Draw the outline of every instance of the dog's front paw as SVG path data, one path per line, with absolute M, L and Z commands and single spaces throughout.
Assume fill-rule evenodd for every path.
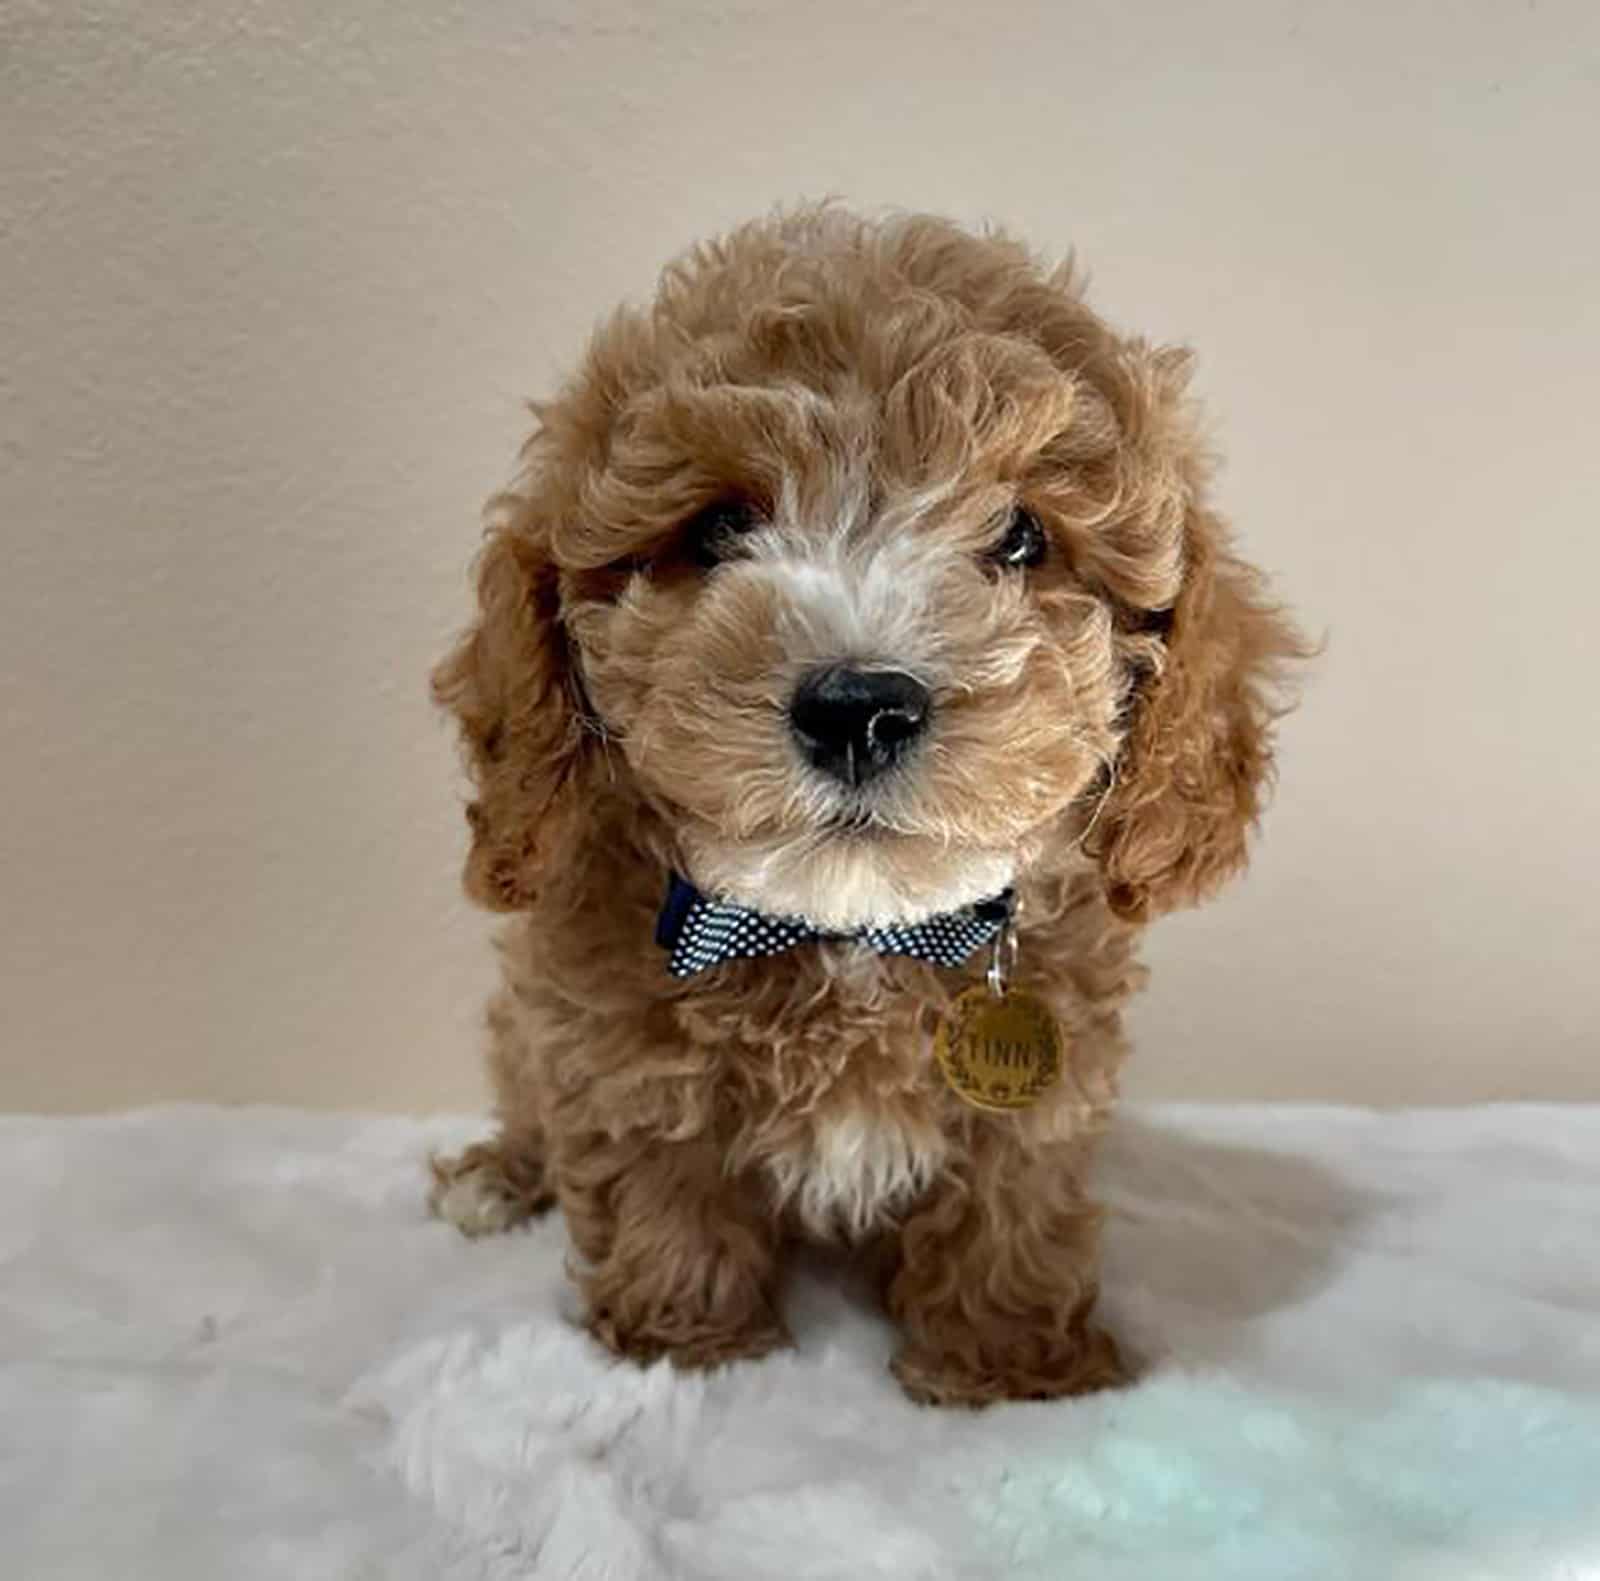
M 892 1361 L 892 1371 L 910 1398 L 924 1404 L 976 1408 L 1007 1400 L 1044 1400 L 1084 1394 L 1124 1385 L 1132 1376 L 1112 1338 L 1101 1329 L 1091 1327 L 1046 1346 L 1019 1346 L 991 1355 L 979 1349 L 907 1344 Z
M 612 1354 L 644 1365 L 664 1358 L 682 1370 L 702 1370 L 738 1361 L 753 1360 L 792 1345 L 792 1339 L 783 1323 L 773 1314 L 765 1311 L 730 1320 L 668 1310 L 624 1321 L 603 1306 L 589 1313 L 588 1329 Z

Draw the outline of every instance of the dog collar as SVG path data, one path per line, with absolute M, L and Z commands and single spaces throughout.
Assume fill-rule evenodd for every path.
M 994 940 L 1015 913 L 1015 898 L 1012 889 L 986 900 L 912 924 L 891 924 L 841 932 L 820 929 L 800 918 L 768 915 L 736 903 L 704 895 L 680 875 L 672 873 L 657 924 L 656 941 L 668 954 L 668 972 L 683 979 L 728 961 L 777 955 L 809 941 L 853 941 L 883 955 L 903 955 L 941 967 L 961 966 L 978 948 Z

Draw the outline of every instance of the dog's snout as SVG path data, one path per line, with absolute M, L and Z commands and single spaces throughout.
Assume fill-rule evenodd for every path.
M 871 671 L 831 665 L 808 674 L 799 684 L 790 706 L 791 727 L 803 752 L 813 766 L 848 785 L 859 786 L 893 766 L 926 729 L 932 701 L 926 688 L 914 678 L 899 671 Z

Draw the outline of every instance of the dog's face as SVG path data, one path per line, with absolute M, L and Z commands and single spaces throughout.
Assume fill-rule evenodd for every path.
M 581 377 L 542 412 L 528 489 L 514 500 L 484 568 L 484 621 L 439 673 L 439 692 L 464 720 L 480 784 L 478 894 L 500 905 L 525 900 L 558 793 L 580 801 L 581 760 L 620 755 L 633 790 L 675 834 L 678 861 L 701 887 L 833 929 L 921 917 L 992 895 L 1109 814 L 1104 843 L 1201 888 L 1204 862 L 1235 863 L 1234 853 L 1195 854 L 1195 812 L 1242 835 L 1264 767 L 1264 714 L 1248 673 L 1287 649 L 1288 635 L 1238 589 L 1217 584 L 1215 527 L 1199 514 L 1200 471 L 1181 400 L 1185 360 L 1115 340 L 1062 280 L 1041 278 L 1018 248 L 923 221 L 878 229 L 830 212 L 746 231 L 671 272 L 652 315 L 621 314 L 597 340 Z M 1144 877 L 1121 896 L 1131 914 L 1149 905 Z M 1133 839 L 1129 798 L 1144 799 L 1146 823 Z
M 1060 443 L 1090 424 L 1104 437 L 1104 405 L 1030 347 L 962 331 L 954 321 L 926 325 L 869 384 L 855 354 L 842 372 L 818 364 L 808 348 L 722 383 L 677 378 L 630 409 L 606 482 L 643 454 L 660 479 L 646 491 L 601 488 L 581 528 L 556 532 L 557 557 L 598 562 L 595 579 L 574 578 L 565 615 L 591 708 L 680 835 L 685 866 L 698 883 L 762 909 L 840 928 L 954 908 L 1003 890 L 1042 833 L 1056 825 L 1114 759 L 1131 670 L 1118 653 L 1112 604 L 1082 574 L 1079 550 L 1060 512 Z

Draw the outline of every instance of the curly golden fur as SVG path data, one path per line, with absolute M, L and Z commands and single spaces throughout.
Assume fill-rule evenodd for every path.
M 465 886 L 484 906 L 516 914 L 500 941 L 505 983 L 489 1015 L 500 1136 L 437 1168 L 436 1206 L 468 1230 L 498 1229 L 560 1201 L 593 1333 L 619 1353 L 696 1365 L 759 1354 L 785 1341 L 778 1290 L 782 1244 L 795 1234 L 843 1241 L 872 1256 L 902 1338 L 896 1374 L 919 1399 L 967 1403 L 1091 1390 L 1122 1376 L 1115 1345 L 1093 1325 L 1099 1216 L 1084 1183 L 1125 1049 L 1118 1011 L 1143 980 L 1133 950 L 1140 927 L 1167 909 L 1200 901 L 1242 865 L 1269 771 L 1279 672 L 1300 646 L 1206 502 L 1206 467 L 1187 395 L 1188 355 L 1116 335 L 1087 308 L 1070 271 L 1045 272 L 1018 243 L 921 216 L 869 222 L 828 206 L 752 224 L 670 266 L 651 307 L 619 311 L 596 335 L 578 375 L 538 412 L 521 485 L 497 502 L 478 577 L 479 619 L 434 675 L 436 697 L 459 721 L 475 788 Z M 947 970 L 833 939 L 673 980 L 651 935 L 670 870 L 711 891 L 836 932 L 955 909 L 1014 884 L 1021 903 L 1018 984 L 1050 1001 L 1069 1042 L 1068 1072 L 1041 1104 L 1014 1115 L 974 1110 L 946 1088 L 928 1050 L 940 1010 L 983 969 Z M 802 675 L 840 661 L 912 674 L 932 697 L 931 733 L 913 757 L 864 789 L 819 775 L 794 747 L 788 705 Z M 730 497 L 752 514 L 724 562 L 706 570 L 688 550 L 683 524 Z M 1046 531 L 1048 553 L 1032 570 L 997 566 L 989 550 L 1020 506 Z

